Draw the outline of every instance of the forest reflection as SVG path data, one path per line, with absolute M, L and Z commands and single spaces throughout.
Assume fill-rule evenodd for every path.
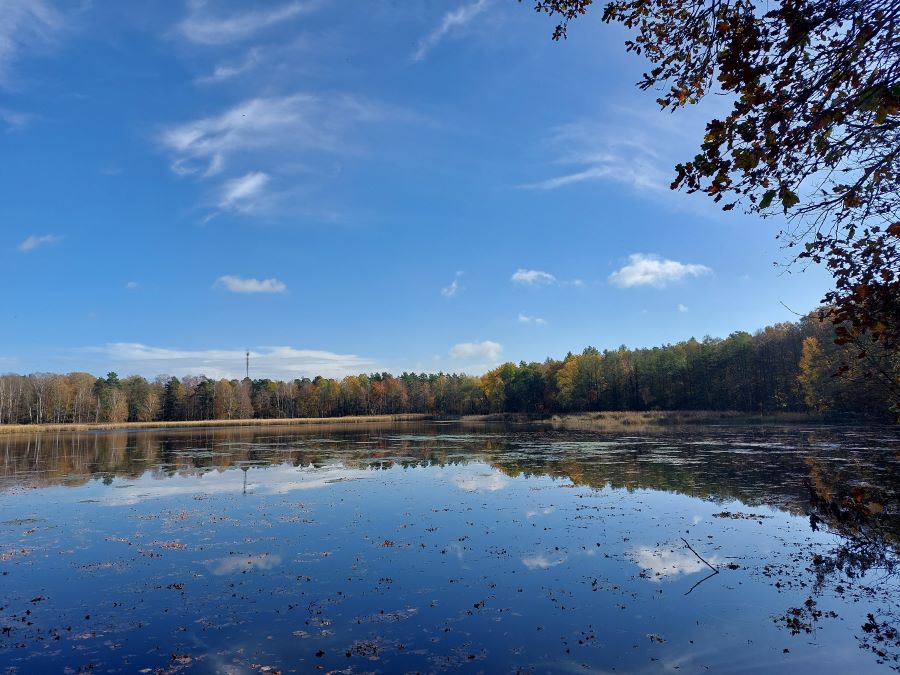
M 449 424 L 418 423 L 414 424 L 305 428 L 220 428 L 18 435 L 0 438 L 0 489 L 82 484 L 119 477 L 135 479 L 146 474 L 159 478 L 257 466 L 332 467 L 368 471 L 386 468 L 484 463 L 509 476 L 548 476 L 597 489 L 606 487 L 666 491 L 717 501 L 738 500 L 748 505 L 769 505 L 798 515 L 810 512 L 810 486 L 821 499 L 850 498 L 857 504 L 869 505 L 888 521 L 896 521 L 897 487 L 900 483 L 900 440 L 888 429 L 707 427 L 622 434 L 557 430 L 537 425 L 527 427 L 461 423 Z

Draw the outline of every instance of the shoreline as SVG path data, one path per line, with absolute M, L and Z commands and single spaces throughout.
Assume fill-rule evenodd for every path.
M 333 417 L 303 418 L 287 418 L 220 420 L 162 421 L 146 422 L 96 423 L 26 424 L 0 425 L 0 435 L 21 433 L 78 432 L 124 430 L 203 428 L 276 426 L 310 426 L 332 424 L 353 424 L 424 421 L 434 419 L 431 414 L 405 413 L 390 415 L 364 415 Z
M 559 429 L 596 430 L 639 428 L 661 428 L 683 426 L 747 425 L 754 426 L 779 425 L 849 426 L 860 425 L 894 426 L 892 423 L 861 417 L 819 415 L 802 412 L 750 413 L 735 411 L 599 411 L 595 412 L 561 413 L 542 416 L 516 413 L 503 413 L 462 416 L 462 421 L 474 422 L 545 423 Z
M 747 413 L 732 411 L 600 411 L 544 415 L 521 413 L 499 413 L 441 417 L 425 413 L 413 413 L 306 418 L 168 421 L 107 423 L 17 424 L 0 425 L 0 434 L 88 432 L 121 430 L 126 431 L 158 429 L 221 428 L 239 427 L 347 425 L 377 423 L 440 421 L 448 422 L 479 423 L 547 424 L 555 428 L 581 430 L 599 430 L 656 427 L 717 425 L 852 425 L 856 424 L 894 426 L 889 422 L 878 422 L 863 418 L 838 418 L 799 412 L 777 413 Z

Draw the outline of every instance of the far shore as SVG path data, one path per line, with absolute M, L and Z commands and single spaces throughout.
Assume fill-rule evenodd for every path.
M 179 421 L 103 423 L 22 424 L 0 425 L 0 435 L 45 432 L 81 432 L 123 430 L 278 426 L 311 426 L 369 424 L 381 424 L 398 422 L 453 421 L 468 423 L 541 423 L 560 429 L 583 430 L 606 430 L 667 427 L 687 425 L 784 425 L 801 424 L 822 425 L 845 424 L 873 424 L 872 420 L 856 417 L 830 417 L 801 412 L 751 413 L 732 411 L 602 411 L 547 415 L 507 413 L 468 415 L 458 417 L 442 417 L 421 413 L 413 413 L 386 415 L 361 415 L 332 417 Z
M 111 423 L 16 424 L 12 425 L 0 425 L 0 434 L 30 433 L 39 432 L 69 432 L 123 430 L 224 427 L 287 426 L 314 425 L 352 424 L 420 421 L 432 419 L 432 415 L 407 413 L 391 415 L 364 415 L 336 417 L 251 419 L 135 422 Z
M 871 420 L 854 417 L 833 418 L 801 412 L 752 413 L 736 411 L 692 411 L 601 411 L 546 415 L 541 417 L 515 414 L 494 414 L 465 416 L 463 420 L 477 422 L 512 422 L 539 421 L 550 424 L 553 428 L 576 430 L 607 430 L 667 427 L 689 425 L 781 425 L 804 424 L 822 425 L 864 423 L 871 424 Z

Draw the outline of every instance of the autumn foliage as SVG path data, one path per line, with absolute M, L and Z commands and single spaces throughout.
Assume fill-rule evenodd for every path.
M 696 410 L 766 412 L 808 411 L 837 419 L 867 416 L 889 421 L 900 400 L 900 390 L 884 384 L 899 379 L 900 361 L 896 354 L 872 344 L 866 359 L 853 359 L 845 378 L 833 378 L 834 369 L 857 347 L 836 345 L 830 338 L 830 326 L 811 314 L 798 323 L 781 323 L 752 334 L 737 331 L 725 339 L 707 338 L 647 349 L 598 350 L 590 347 L 562 359 L 502 364 L 481 375 L 406 373 L 396 376 L 386 373 L 350 375 L 340 379 L 319 377 L 282 381 L 269 379 L 213 380 L 202 376 L 158 377 L 151 382 L 140 376 L 120 378 L 114 372 L 98 379 L 88 373 L 0 375 L 0 424 L 99 423 L 306 418 L 411 413 L 445 416 L 505 412 L 545 415 L 563 412 L 646 410 Z
M 676 166 L 672 188 L 704 193 L 728 211 L 739 205 L 765 216 L 783 212 L 788 221 L 780 236 L 798 260 L 826 264 L 836 282 L 823 301 L 844 345 L 867 333 L 888 349 L 900 350 L 900 3 L 892 0 L 620 0 L 605 4 L 602 21 L 620 23 L 632 32 L 625 49 L 645 57 L 652 67 L 638 83 L 641 88 L 659 91 L 658 104 L 669 111 L 698 102 L 710 93 L 725 94 L 732 107 L 726 117 L 709 121 L 698 155 Z M 559 18 L 553 39 L 565 38 L 570 22 L 589 11 L 591 0 L 538 0 L 534 9 Z

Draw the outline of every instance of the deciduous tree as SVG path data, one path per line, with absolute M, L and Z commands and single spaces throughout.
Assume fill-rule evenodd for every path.
M 838 340 L 845 344 L 865 332 L 892 351 L 900 350 L 900 4 L 895 0 L 618 0 L 606 3 L 602 21 L 620 23 L 632 32 L 625 49 L 645 57 L 652 66 L 639 82 L 640 88 L 662 90 L 657 103 L 669 111 L 698 102 L 711 92 L 727 94 L 732 108 L 725 117 L 709 121 L 698 155 L 677 165 L 672 188 L 705 193 L 728 211 L 738 205 L 763 215 L 786 214 L 789 222 L 780 235 L 797 259 L 826 264 L 836 284 L 825 296 L 826 317 L 838 326 Z M 552 38 L 565 38 L 569 22 L 588 12 L 593 0 L 536 0 L 534 8 L 560 19 Z

